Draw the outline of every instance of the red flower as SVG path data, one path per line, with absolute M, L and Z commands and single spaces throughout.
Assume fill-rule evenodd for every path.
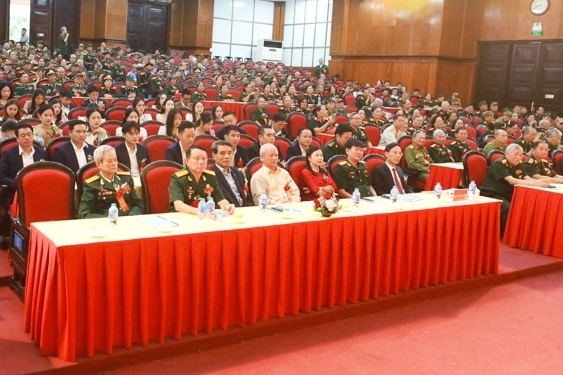
M 284 189 L 287 193 L 288 190 L 289 192 L 291 188 L 289 183 L 287 183 L 284 188 Z
M 321 205 L 318 199 L 316 199 L 314 200 L 315 208 L 320 208 L 321 206 Z
M 198 200 L 194 200 L 191 205 L 193 207 L 198 208 L 199 204 L 200 201 Z

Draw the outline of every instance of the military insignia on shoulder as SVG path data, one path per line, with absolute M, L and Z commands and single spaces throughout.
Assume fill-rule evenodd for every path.
M 215 176 L 215 172 L 211 170 L 204 170 L 204 173 L 208 173 L 207 174 Z
M 437 144 L 433 144 L 429 147 L 434 148 L 438 147 L 437 146 Z
M 406 148 L 413 149 L 414 149 L 414 146 L 412 145 L 410 145 Z
M 338 164 L 341 165 L 345 165 L 349 162 L 345 161 L 342 161 Z
M 178 177 L 182 177 L 187 175 L 188 173 L 188 171 L 184 169 L 184 170 L 179 171 L 174 174 Z
M 127 171 L 117 171 L 116 174 L 121 175 L 131 175 L 131 173 Z
M 359 163 L 362 164 L 366 164 L 366 162 L 362 160 L 360 160 Z
M 505 159 L 504 159 L 501 161 L 503 162 L 501 163 L 506 165 L 507 164 L 507 160 Z
M 87 183 L 88 183 L 88 184 L 98 180 L 100 177 L 97 175 L 95 175 L 91 177 L 84 181 Z

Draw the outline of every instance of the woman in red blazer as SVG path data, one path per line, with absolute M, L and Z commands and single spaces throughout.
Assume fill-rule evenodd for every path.
M 302 178 L 304 185 L 301 195 L 301 201 L 311 201 L 317 198 L 322 194 L 331 194 L 336 192 L 337 188 L 336 184 L 326 169 L 326 163 L 324 162 L 322 150 L 316 147 L 309 147 L 306 152 L 306 168 L 301 171 Z

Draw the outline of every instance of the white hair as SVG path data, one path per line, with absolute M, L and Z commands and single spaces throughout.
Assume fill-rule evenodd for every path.
M 270 151 L 274 151 L 277 153 L 278 151 L 275 145 L 270 143 L 266 143 L 260 147 L 260 157 L 263 157 L 266 153 Z
M 115 153 L 115 149 L 111 146 L 107 145 L 102 145 L 97 147 L 93 154 L 94 161 L 99 163 L 103 162 L 104 155 L 109 152 L 111 152 Z

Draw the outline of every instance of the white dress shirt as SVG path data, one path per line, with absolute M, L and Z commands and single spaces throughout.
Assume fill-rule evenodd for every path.
M 137 148 L 131 149 L 127 143 L 125 143 L 128 153 L 130 161 L 130 166 L 131 166 L 130 170 L 132 178 L 133 177 L 140 177 L 140 169 L 136 156 Z
M 87 147 L 87 143 L 85 142 L 82 144 L 80 148 L 76 148 L 78 147 L 71 141 L 71 143 L 73 147 L 76 154 L 77 159 L 79 166 L 79 168 L 83 167 L 88 162 L 86 158 L 86 154 L 85 153 L 84 148 Z
M 34 163 L 33 154 L 34 156 L 35 150 L 32 146 L 30 153 L 25 153 L 21 147 L 22 146 L 18 146 L 19 148 L 19 153 L 22 158 L 23 167 L 25 167 L 29 165 Z

